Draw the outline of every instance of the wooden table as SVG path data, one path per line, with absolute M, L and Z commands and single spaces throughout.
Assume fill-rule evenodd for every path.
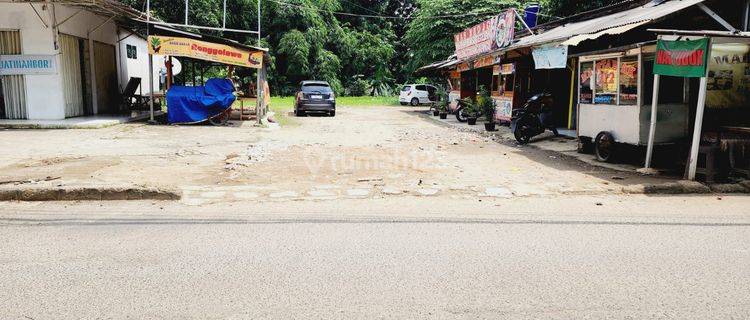
M 743 148 L 743 154 L 746 154 L 750 148 L 750 127 L 728 126 L 719 127 L 722 131 L 719 142 L 722 150 L 726 151 L 728 154 L 730 169 L 733 172 L 742 175 L 746 177 L 750 177 L 750 168 L 746 167 L 739 167 L 737 163 L 736 154 L 736 149 Z

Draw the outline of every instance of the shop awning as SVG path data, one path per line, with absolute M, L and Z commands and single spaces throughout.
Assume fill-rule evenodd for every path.
M 416 70 L 416 73 L 420 73 L 434 70 L 438 70 L 447 68 L 451 67 L 455 65 L 459 62 L 456 55 L 451 55 L 448 59 L 440 61 L 435 62 L 421 67 Z
M 584 21 L 569 23 L 552 29 L 543 33 L 524 37 L 507 49 L 509 50 L 551 43 L 561 43 L 574 46 L 586 40 L 594 39 L 607 34 L 620 34 L 675 13 L 705 1 L 706 0 L 673 0 L 669 1 L 653 1 L 638 7 Z

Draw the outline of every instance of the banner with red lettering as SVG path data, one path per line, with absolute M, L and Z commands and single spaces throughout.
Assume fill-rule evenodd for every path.
M 152 35 L 148 37 L 148 46 L 150 54 L 170 56 L 179 56 L 217 62 L 232 65 L 254 68 L 258 68 L 262 67 L 263 51 L 252 51 L 237 47 L 185 38 L 177 37 L 168 37 Z
M 663 75 L 681 77 L 705 77 L 708 57 L 708 38 L 694 40 L 672 41 L 658 40 L 653 73 Z

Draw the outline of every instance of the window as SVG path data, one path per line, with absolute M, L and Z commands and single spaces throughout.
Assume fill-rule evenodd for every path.
M 582 62 L 580 69 L 579 81 L 580 85 L 580 92 L 579 99 L 580 103 L 585 103 L 589 104 L 593 103 L 593 88 L 592 84 L 593 72 L 593 62 Z
M 416 90 L 422 91 L 426 91 L 426 86 L 424 85 L 417 85 L 416 88 Z
M 133 45 L 128 45 L 130 44 L 126 45 L 127 57 L 129 59 L 137 59 L 137 47 Z
M 509 75 L 504 75 L 504 84 L 505 84 L 504 88 L 504 92 L 513 92 L 514 90 L 514 74 L 507 74 Z
M 639 83 L 639 60 L 637 56 L 626 56 L 628 57 L 605 58 L 581 62 L 579 69 L 579 103 L 586 104 L 615 105 L 637 105 L 640 92 Z
M 620 69 L 620 78 L 619 82 L 620 88 L 620 94 L 619 105 L 637 105 L 638 93 L 637 87 L 638 81 L 638 61 L 636 57 L 621 58 Z
M 680 77 L 662 76 L 660 77 L 659 104 L 685 103 L 685 79 Z M 643 96 L 643 105 L 652 105 L 654 76 L 652 72 L 654 61 L 652 57 L 644 61 Z
M 595 70 L 596 74 L 595 81 L 595 91 L 594 104 L 617 104 L 617 99 L 618 83 L 617 79 L 618 73 L 618 59 L 614 58 L 615 59 L 604 59 L 595 62 Z

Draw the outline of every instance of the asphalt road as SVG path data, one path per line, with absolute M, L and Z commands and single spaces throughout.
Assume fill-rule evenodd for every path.
M 3 219 L 0 228 L 0 319 L 330 319 L 388 318 L 399 319 L 431 318 L 470 319 L 653 319 L 744 319 L 750 316 L 750 223 L 717 223 L 672 219 L 668 222 L 547 220 L 527 221 L 499 218 L 483 220 L 389 219 L 293 219 L 275 220 L 227 218 L 178 219 L 142 216 L 134 219 L 76 218 L 68 215 L 35 221 Z

